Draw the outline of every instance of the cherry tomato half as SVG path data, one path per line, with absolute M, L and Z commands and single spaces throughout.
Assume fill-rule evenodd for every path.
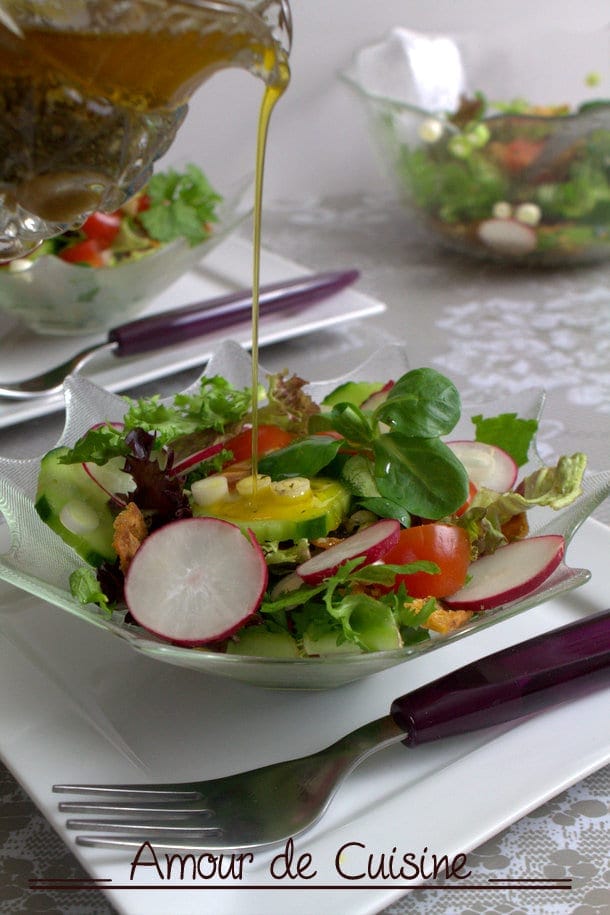
M 542 150 L 544 145 L 544 141 L 525 138 L 516 138 L 502 146 L 500 157 L 502 163 L 506 170 L 512 173 L 519 172 L 531 164 L 538 156 Z
M 398 543 L 383 558 L 383 562 L 389 564 L 403 564 L 420 560 L 426 560 L 436 563 L 441 571 L 437 574 L 433 574 L 421 572 L 397 577 L 394 587 L 396 589 L 402 581 L 411 597 L 421 598 L 430 596 L 437 597 L 445 597 L 454 593 L 464 585 L 470 560 L 470 542 L 467 534 L 462 528 L 440 523 L 430 523 L 402 529 Z
M 99 244 L 95 239 L 86 239 L 64 249 L 59 253 L 59 257 L 66 262 L 74 264 L 84 264 L 93 267 L 101 267 L 105 266 L 105 262 L 102 249 Z
M 292 442 L 294 438 L 292 434 L 277 426 L 261 424 L 258 428 L 257 443 L 259 456 L 286 446 Z M 246 429 L 236 435 L 225 443 L 225 448 L 233 452 L 233 462 L 240 462 L 250 459 L 252 455 L 252 434 L 250 429 Z
M 145 193 L 141 193 L 137 198 L 137 212 L 143 212 L 150 209 L 151 204 L 151 200 L 149 195 Z
M 118 213 L 111 213 L 93 212 L 87 219 L 81 228 L 86 237 L 98 241 L 101 247 L 107 247 L 111 245 L 119 232 L 121 223 L 121 215 Z

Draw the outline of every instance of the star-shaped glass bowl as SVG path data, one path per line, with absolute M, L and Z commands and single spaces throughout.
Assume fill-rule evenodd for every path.
M 323 689 L 343 685 L 421 656 L 526 610 L 587 582 L 591 572 L 562 563 L 541 586 L 524 598 L 475 616 L 459 630 L 395 650 L 297 659 L 237 656 L 199 648 L 195 649 L 174 646 L 125 621 L 125 612 L 116 611 L 110 619 L 95 606 L 80 604 L 71 596 L 68 583 L 71 572 L 84 564 L 82 559 L 42 522 L 34 507 L 40 459 L 0 459 L 0 510 L 8 525 L 8 549 L 0 557 L 0 578 L 25 591 L 78 617 L 85 623 L 124 639 L 134 650 L 156 660 L 265 687 L 297 689 Z M 91 426 L 100 421 L 120 421 L 126 409 L 124 400 L 76 374 L 65 382 L 66 422 L 58 444 L 71 445 Z M 610 493 L 610 471 L 586 475 L 581 496 L 565 510 L 534 509 L 529 512 L 530 534 L 554 533 L 563 535 L 568 544 L 582 523 Z M 406 352 L 400 344 L 384 346 L 362 365 L 343 377 L 310 384 L 308 390 L 318 402 L 344 380 L 383 380 L 398 377 L 409 369 Z M 539 418 L 544 402 L 544 391 L 536 390 L 463 407 L 461 420 L 451 438 L 472 438 L 471 417 L 480 413 L 489 416 L 512 411 L 524 418 Z M 239 388 L 251 386 L 251 362 L 249 354 L 235 342 L 227 341 L 220 345 L 206 368 L 206 375 L 221 375 Z M 541 464 L 534 447 L 523 474 Z

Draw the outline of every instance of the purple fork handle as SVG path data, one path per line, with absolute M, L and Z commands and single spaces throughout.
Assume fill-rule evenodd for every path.
M 449 736 L 468 733 L 478 729 L 518 719 L 610 684 L 610 609 L 480 659 L 396 699 L 391 706 L 391 715 L 395 722 L 408 735 L 403 742 L 408 746 L 415 746 Z
M 114 354 L 120 356 L 129 356 L 191 340 L 206 333 L 216 332 L 250 317 L 252 302 L 252 289 L 245 289 L 171 311 L 138 319 L 109 330 L 108 341 L 116 344 Z M 295 280 L 279 282 L 261 287 L 259 298 L 260 317 L 270 314 L 311 304 L 337 293 L 355 281 L 359 276 L 359 271 L 352 269 L 301 277 Z

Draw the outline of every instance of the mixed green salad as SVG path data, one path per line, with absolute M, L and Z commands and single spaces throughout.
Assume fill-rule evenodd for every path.
M 163 245 L 183 237 L 193 246 L 205 241 L 213 232 L 213 224 L 218 220 L 217 209 L 222 198 L 214 189 L 201 169 L 190 163 L 182 172 L 171 169 L 155 174 L 143 189 L 114 213 L 94 212 L 80 228 L 66 232 L 46 241 L 27 258 L 6 265 L 6 270 L 23 270 L 25 261 L 30 263 L 43 256 L 54 255 L 67 263 L 96 268 L 111 267 L 140 258 L 157 250 Z
M 463 249 L 542 262 L 605 256 L 610 252 L 610 101 L 589 102 L 572 111 L 567 105 L 543 107 L 531 105 L 521 98 L 505 104 L 489 102 L 481 92 L 470 98 L 462 98 L 459 108 L 442 116 L 422 116 L 416 140 L 405 141 L 400 116 L 388 111 L 384 123 L 395 153 L 398 176 L 410 199 L 445 238 Z
M 171 403 L 156 397 L 127 401 L 122 423 L 98 423 L 71 447 L 55 447 L 41 461 L 36 504 L 39 516 L 85 560 L 70 578 L 72 593 L 84 604 L 96 604 L 106 615 L 127 613 L 124 620 L 174 644 L 244 655 L 298 657 L 395 649 L 461 627 L 472 615 L 527 595 L 550 576 L 563 559 L 562 536 L 529 536 L 527 510 L 538 504 L 560 509 L 579 495 L 586 461 L 582 453 L 563 458 L 555 465 L 521 475 L 538 422 L 511 413 L 474 417 L 471 441 L 450 439 L 461 414 L 460 395 L 450 379 L 430 368 L 417 368 L 390 382 L 346 382 L 317 405 L 307 393 L 303 379 L 285 372 L 271 375 L 261 390 L 237 389 L 220 376 L 203 377 L 196 393 L 176 395 Z M 252 431 L 256 399 L 256 436 Z

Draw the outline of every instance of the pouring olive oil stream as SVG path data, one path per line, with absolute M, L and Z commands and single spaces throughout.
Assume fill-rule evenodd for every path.
M 85 0 L 63 4 L 34 0 L 26 4 L 13 0 L 0 0 L 0 260 L 15 259 L 36 248 L 43 240 L 80 224 L 94 210 L 114 211 L 147 182 L 154 162 L 171 146 L 194 92 L 217 71 L 234 66 L 245 69 L 265 82 L 256 139 L 253 221 L 252 390 L 257 391 L 260 261 L 264 161 L 270 116 L 291 79 L 288 62 L 292 28 L 288 0 L 133 0 L 117 4 L 112 0 Z M 252 450 L 255 500 L 257 472 L 257 396 L 253 397 Z

